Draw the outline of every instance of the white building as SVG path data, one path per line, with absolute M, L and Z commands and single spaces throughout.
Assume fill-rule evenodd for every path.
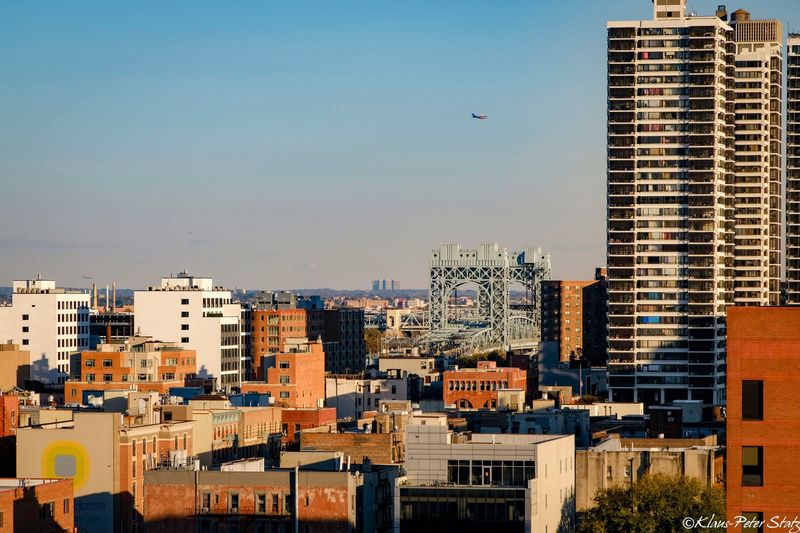
M 426 385 L 436 382 L 441 381 L 441 372 L 436 369 L 435 358 L 430 357 L 410 356 L 397 356 L 389 354 L 382 354 L 378 360 L 378 371 L 383 372 L 396 371 L 408 375 L 412 374 L 423 378 Z
M 394 531 L 449 531 L 459 523 L 470 522 L 471 530 L 541 532 L 571 531 L 574 522 L 575 474 L 575 449 L 573 435 L 456 434 L 448 429 L 446 415 L 414 413 L 406 427 L 406 477 L 400 480 L 395 490 Z
M 734 302 L 738 305 L 780 305 L 782 203 L 783 85 L 782 24 L 776 20 L 751 20 L 750 13 L 741 9 L 733 13 L 731 24 L 735 31 L 736 51 L 735 155 L 736 163 L 735 201 Z
M 357 419 L 362 418 L 365 411 L 378 411 L 381 401 L 388 400 L 408 400 L 408 378 L 367 378 L 356 376 L 339 376 L 333 375 L 325 378 L 325 407 L 336 407 L 337 419 L 348 418 Z
M 214 377 L 219 387 L 227 389 L 239 385 L 244 370 L 242 342 L 243 316 L 241 304 L 232 302 L 231 292 L 220 287 L 214 287 L 212 278 L 200 278 L 189 275 L 184 272 L 175 277 L 162 278 L 160 285 L 134 292 L 134 328 L 137 335 L 145 335 L 164 342 L 178 342 L 184 349 L 196 350 L 198 377 Z
M 734 280 L 735 94 L 736 45 L 733 28 L 719 16 L 687 16 L 686 0 L 655 0 L 653 20 L 608 23 L 608 200 L 607 252 L 609 293 L 609 400 L 661 404 L 684 399 L 697 399 L 709 404 L 725 402 L 725 309 L 733 303 Z
M 10 306 L 0 306 L 0 339 L 4 342 L 8 340 L 20 345 L 20 349 L 30 351 L 31 365 L 31 379 L 53 384 L 62 383 L 69 377 L 71 355 L 88 348 L 89 331 L 90 294 L 77 291 L 71 291 L 56 287 L 55 281 L 37 279 L 33 280 L 14 280 L 12 288 L 12 302 Z

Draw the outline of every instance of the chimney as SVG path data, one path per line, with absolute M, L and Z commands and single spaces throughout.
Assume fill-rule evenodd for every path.
M 95 282 L 93 282 L 92 285 L 92 291 L 91 306 L 92 310 L 96 310 L 98 303 L 97 299 L 98 297 L 97 291 L 97 287 Z
M 106 327 L 106 344 L 111 344 L 112 342 L 112 331 L 111 327 L 110 316 L 107 320 Z
M 116 302 L 116 286 L 115 282 L 112 282 L 112 295 L 111 308 L 111 312 L 115 312 Z

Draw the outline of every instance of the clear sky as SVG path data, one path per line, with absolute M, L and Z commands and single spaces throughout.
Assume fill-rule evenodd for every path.
M 40 273 L 67 286 L 86 286 L 85 275 L 123 287 L 139 288 L 184 268 L 239 288 L 333 287 L 366 289 L 373 278 L 395 278 L 404 287 L 426 287 L 428 252 L 442 241 L 499 241 L 510 248 L 540 243 L 551 252 L 555 278 L 586 278 L 605 260 L 605 21 L 651 18 L 650 0 L 401 1 L 189 1 L 181 2 L 4 2 L 0 11 L 0 285 Z M 789 29 L 800 29 L 800 0 L 747 0 L 727 8 L 749 8 L 755 18 L 780 18 Z M 695 0 L 691 8 L 709 15 L 721 1 Z M 489 114 L 487 121 L 470 120 L 471 112 Z

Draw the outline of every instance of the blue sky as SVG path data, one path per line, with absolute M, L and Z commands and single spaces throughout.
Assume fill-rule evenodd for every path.
M 404 287 L 426 287 L 428 252 L 442 241 L 499 241 L 510 248 L 540 243 L 551 252 L 556 278 L 584 278 L 605 261 L 605 21 L 651 17 L 649 0 L 319 2 L 7 2 L 0 6 L 0 183 L 3 201 L 0 211 L 0 286 L 39 272 L 69 286 L 85 285 L 82 274 L 127 287 L 142 287 L 183 268 L 216 278 L 227 286 L 251 288 L 308 287 L 367 288 L 372 278 L 395 278 Z M 751 9 L 753 16 L 800 22 L 800 3 L 795 0 L 750 0 L 728 7 Z M 700 14 L 711 14 L 719 1 L 692 2 Z M 470 120 L 470 112 L 488 113 L 488 121 Z

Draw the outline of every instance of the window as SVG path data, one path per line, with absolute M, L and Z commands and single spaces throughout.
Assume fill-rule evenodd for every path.
M 182 337 L 181 339 L 181 343 L 189 343 L 189 337 Z
M 102 362 L 103 367 L 112 367 L 113 363 L 112 360 L 108 359 L 104 359 Z
M 397 387 L 396 385 L 392 385 L 391 391 L 392 395 L 396 395 L 397 393 Z
M 29 345 L 29 340 L 27 339 L 23 339 L 22 341 L 22 345 Z
M 183 298 L 185 299 L 181 299 L 181 305 L 188 305 L 189 303 L 189 299 L 187 298 Z
M 63 513 L 65 514 L 69 514 L 70 512 L 70 501 L 68 498 L 63 500 Z M 2 527 L 2 523 L 0 520 L 0 527 Z
M 763 448 L 759 446 L 742 446 L 742 486 L 763 486 Z
M 228 496 L 228 513 L 239 513 L 239 492 L 231 492 Z
M 29 327 L 27 326 L 23 326 L 22 328 L 22 332 L 25 333 L 29 332 Z
M 137 453 L 137 442 L 135 439 L 131 441 L 131 445 L 132 455 L 134 457 L 136 457 Z
M 40 508 L 40 519 L 51 519 L 54 515 L 54 502 L 49 502 L 41 505 Z
M 742 381 L 742 420 L 758 421 L 763 420 L 763 381 L 747 380 Z
M 280 398 L 286 399 L 284 398 L 289 398 L 290 395 L 288 391 L 281 391 L 280 394 Z
M 274 513 L 278 513 L 279 511 L 279 495 L 277 494 L 273 494 L 272 497 L 271 508 L 271 512 Z
M 201 493 L 201 512 L 206 513 L 210 511 L 211 501 L 211 494 L 207 492 Z
M 763 513 L 757 512 L 743 512 L 742 516 L 745 521 L 741 522 L 742 528 L 742 533 L 763 533 Z
M 103 374 L 103 381 L 106 382 L 111 382 L 113 379 L 113 375 L 111 374 Z
M 184 318 L 188 318 L 189 316 L 189 312 L 187 311 L 182 311 L 181 313 L 181 317 Z
M 289 362 L 287 361 L 281 361 L 280 364 L 280 368 L 284 369 L 288 369 L 289 367 Z
M 95 360 L 93 359 L 87 359 L 85 362 L 85 366 L 88 367 L 94 367 L 95 365 Z
M 89 382 L 94 382 L 95 380 L 95 375 L 90 373 L 86 375 L 86 381 Z
M 289 382 L 289 376 L 280 376 L 280 383 L 283 384 L 288 384 Z
M 29 315 L 27 314 L 23 314 L 22 316 L 22 320 L 25 321 L 29 320 Z
M 256 513 L 266 513 L 266 494 L 256 494 Z
M 184 331 L 190 330 L 189 329 L 189 324 L 182 324 L 181 326 L 181 330 Z

